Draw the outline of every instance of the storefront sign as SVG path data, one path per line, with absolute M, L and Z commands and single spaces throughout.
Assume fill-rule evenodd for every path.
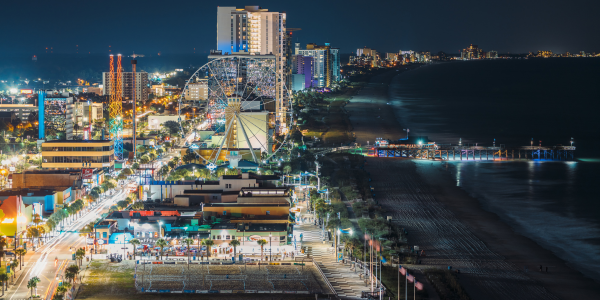
M 83 169 L 82 171 L 82 175 L 83 179 L 91 179 L 89 180 L 93 179 L 93 169 Z
M 248 240 L 253 241 L 257 241 L 261 239 L 265 239 L 261 236 L 257 235 L 251 235 L 253 236 L 249 236 L 248 239 Z

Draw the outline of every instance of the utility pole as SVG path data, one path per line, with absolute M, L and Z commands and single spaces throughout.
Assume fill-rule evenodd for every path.
M 317 191 L 321 190 L 320 189 L 320 184 L 319 169 L 319 165 L 318 161 L 319 160 L 315 161 L 316 169 L 316 174 L 318 183 L 317 186 Z M 318 157 L 316 156 L 315 156 L 316 158 Z

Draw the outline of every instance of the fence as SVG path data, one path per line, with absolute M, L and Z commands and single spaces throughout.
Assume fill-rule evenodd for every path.
M 269 293 L 292 294 L 314 294 L 326 292 L 316 280 L 316 271 L 312 269 L 304 270 L 299 267 L 306 263 L 298 262 L 232 263 L 213 262 L 209 264 L 180 262 L 150 262 L 138 261 L 135 272 L 135 286 L 138 291 L 146 293 Z M 325 276 L 320 269 L 321 276 Z

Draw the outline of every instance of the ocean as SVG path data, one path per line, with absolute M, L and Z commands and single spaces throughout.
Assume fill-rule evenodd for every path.
M 44 80 L 57 81 L 65 81 L 69 80 L 73 81 L 78 78 L 93 82 L 102 82 L 102 72 L 109 72 L 109 55 L 93 54 L 41 54 L 37 56 L 37 61 L 33 61 L 31 56 L 16 56 L 0 57 L 0 80 L 10 81 L 28 79 L 30 80 L 40 78 Z M 200 54 L 159 55 L 150 55 L 137 58 L 137 72 L 144 71 L 149 73 L 160 72 L 170 72 L 176 69 L 183 69 L 191 67 L 198 68 L 207 62 L 207 53 Z M 131 58 L 123 54 L 122 65 L 125 71 L 131 72 Z
M 591 278 L 600 281 L 600 200 L 594 182 L 600 172 L 600 135 L 597 117 L 600 106 L 600 58 L 557 58 L 555 59 L 497 60 L 440 63 L 427 65 L 408 72 L 404 72 L 394 78 L 389 89 L 390 100 L 400 124 L 410 130 L 411 135 L 423 135 L 438 143 L 466 144 L 491 145 L 496 138 L 496 145 L 519 146 L 537 145 L 548 146 L 560 144 L 569 145 L 572 137 L 576 148 L 576 161 L 510 161 L 448 162 L 455 183 L 478 200 L 483 208 L 496 214 L 517 232 L 533 240 Z

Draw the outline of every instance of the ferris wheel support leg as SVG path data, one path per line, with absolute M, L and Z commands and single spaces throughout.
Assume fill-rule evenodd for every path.
M 221 142 L 221 144 L 217 153 L 215 159 L 213 163 L 216 165 L 216 161 L 217 162 L 224 144 L 225 140 L 226 140 L 230 130 L 231 129 L 234 118 L 231 118 L 231 119 L 228 125 L 224 136 Z
M 180 128 L 182 140 L 183 138 L 185 142 L 185 135 L 181 121 L 181 97 L 178 102 L 178 121 Z
M 242 129 L 242 131 L 246 140 L 247 144 L 249 148 L 254 161 L 256 163 L 260 165 L 260 164 L 257 160 L 256 156 L 254 152 L 251 144 L 248 138 L 247 134 L 240 118 L 239 115 L 237 115 L 238 123 Z

